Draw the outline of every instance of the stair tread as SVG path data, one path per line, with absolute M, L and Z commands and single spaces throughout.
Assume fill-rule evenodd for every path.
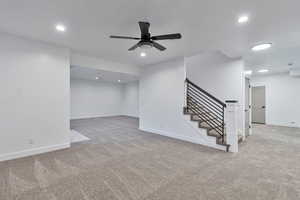
M 189 111 L 187 107 L 184 107 L 183 113 L 191 116 L 190 120 L 193 121 L 198 121 L 199 123 L 199 128 L 202 128 L 207 130 L 207 136 L 215 137 L 216 139 L 216 144 L 221 145 L 226 147 L 226 151 L 228 151 L 230 146 L 229 144 L 226 144 L 226 137 L 224 138 L 225 140 L 223 144 L 222 140 L 222 136 L 218 133 L 215 130 L 215 128 L 221 127 L 223 125 L 216 126 L 212 128 L 212 127 L 208 125 L 205 121 L 201 120 L 201 118 L 196 114 L 190 110 Z M 197 113 L 201 115 L 201 114 L 205 113 L 210 114 L 208 115 L 206 115 L 206 118 L 213 113 L 208 111 L 203 111 L 205 112 L 199 113 Z M 212 117 L 207 120 L 211 120 L 216 119 L 215 115 L 214 117 L 213 115 Z
M 218 138 L 218 139 L 223 137 L 221 135 L 217 133 L 211 134 L 212 133 L 207 133 L 208 136 L 212 136 L 217 138 Z
M 222 127 L 221 123 L 220 125 L 212 127 L 210 127 L 210 130 L 213 130 L 219 127 Z

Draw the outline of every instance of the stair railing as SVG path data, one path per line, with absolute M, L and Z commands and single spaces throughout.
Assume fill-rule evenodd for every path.
M 206 123 L 209 127 L 209 131 L 213 130 L 217 133 L 222 137 L 222 143 L 226 142 L 225 141 L 225 121 L 224 116 L 225 112 L 226 104 L 209 93 L 192 82 L 188 78 L 185 81 L 186 108 L 186 110 L 196 116 L 200 119 L 200 123 Z

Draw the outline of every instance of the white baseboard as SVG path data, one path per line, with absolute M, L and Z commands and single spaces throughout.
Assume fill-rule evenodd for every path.
M 137 116 L 132 115 L 128 115 L 122 114 L 123 115 L 119 115 L 122 116 L 129 117 L 139 119 L 139 117 Z
M 158 130 L 149 128 L 139 127 L 139 130 L 147 132 L 164 136 L 168 137 L 185 141 L 196 144 L 199 144 L 205 146 L 211 147 L 219 150 L 226 151 L 226 147 L 221 145 L 208 143 L 203 141 L 195 140 L 195 138 L 187 136 L 176 134 L 172 133 L 172 134 L 165 131 Z
M 290 125 L 292 124 L 278 123 L 272 123 L 270 124 L 268 123 L 265 125 L 274 126 L 286 127 L 293 128 L 300 128 L 300 126 L 296 125 L 298 124 Z
M 136 116 L 131 115 L 133 116 L 129 115 L 119 114 L 117 115 L 101 115 L 87 116 L 75 117 L 71 117 L 71 120 L 86 119 L 96 118 L 107 117 L 115 117 L 122 116 L 126 116 L 134 118 L 140 118 Z
M 0 155 L 0 162 L 3 161 L 11 160 L 24 157 L 31 156 L 35 155 L 49 152 L 63 149 L 70 148 L 70 143 L 64 143 L 66 144 L 62 144 L 50 146 L 42 147 L 31 149 L 26 150 L 22 151 L 16 152 Z
M 105 117 L 112 117 L 121 116 L 121 114 L 118 114 L 114 115 L 95 115 L 83 116 L 75 117 L 71 117 L 71 120 L 86 119 L 94 118 Z

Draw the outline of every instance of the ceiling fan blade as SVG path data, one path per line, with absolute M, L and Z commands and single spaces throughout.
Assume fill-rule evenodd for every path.
M 127 39 L 140 40 L 140 38 L 134 37 L 120 36 L 112 36 L 114 35 L 110 36 L 110 38 L 121 39 Z
M 182 37 L 180 33 L 175 33 L 177 34 L 169 34 L 156 36 L 152 36 L 151 39 L 154 40 L 163 40 L 176 39 L 180 39 Z
M 128 51 L 132 51 L 139 47 L 140 43 L 138 43 L 136 44 L 130 48 L 129 47 Z
M 153 46 L 161 51 L 167 50 L 166 49 L 166 48 L 158 43 L 156 42 L 152 42 Z
M 149 22 L 139 22 L 140 29 L 141 31 L 141 35 L 143 36 L 147 36 L 149 34 L 149 30 L 150 24 Z

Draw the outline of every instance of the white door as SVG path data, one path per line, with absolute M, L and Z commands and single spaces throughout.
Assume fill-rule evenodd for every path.
M 265 86 L 260 86 L 256 87 L 252 87 L 252 122 L 254 123 L 258 123 L 265 124 L 265 108 L 266 110 L 265 101 Z
M 245 110 L 244 108 L 245 112 L 245 136 L 249 136 L 250 124 L 250 82 L 249 78 L 246 78 L 245 81 Z

